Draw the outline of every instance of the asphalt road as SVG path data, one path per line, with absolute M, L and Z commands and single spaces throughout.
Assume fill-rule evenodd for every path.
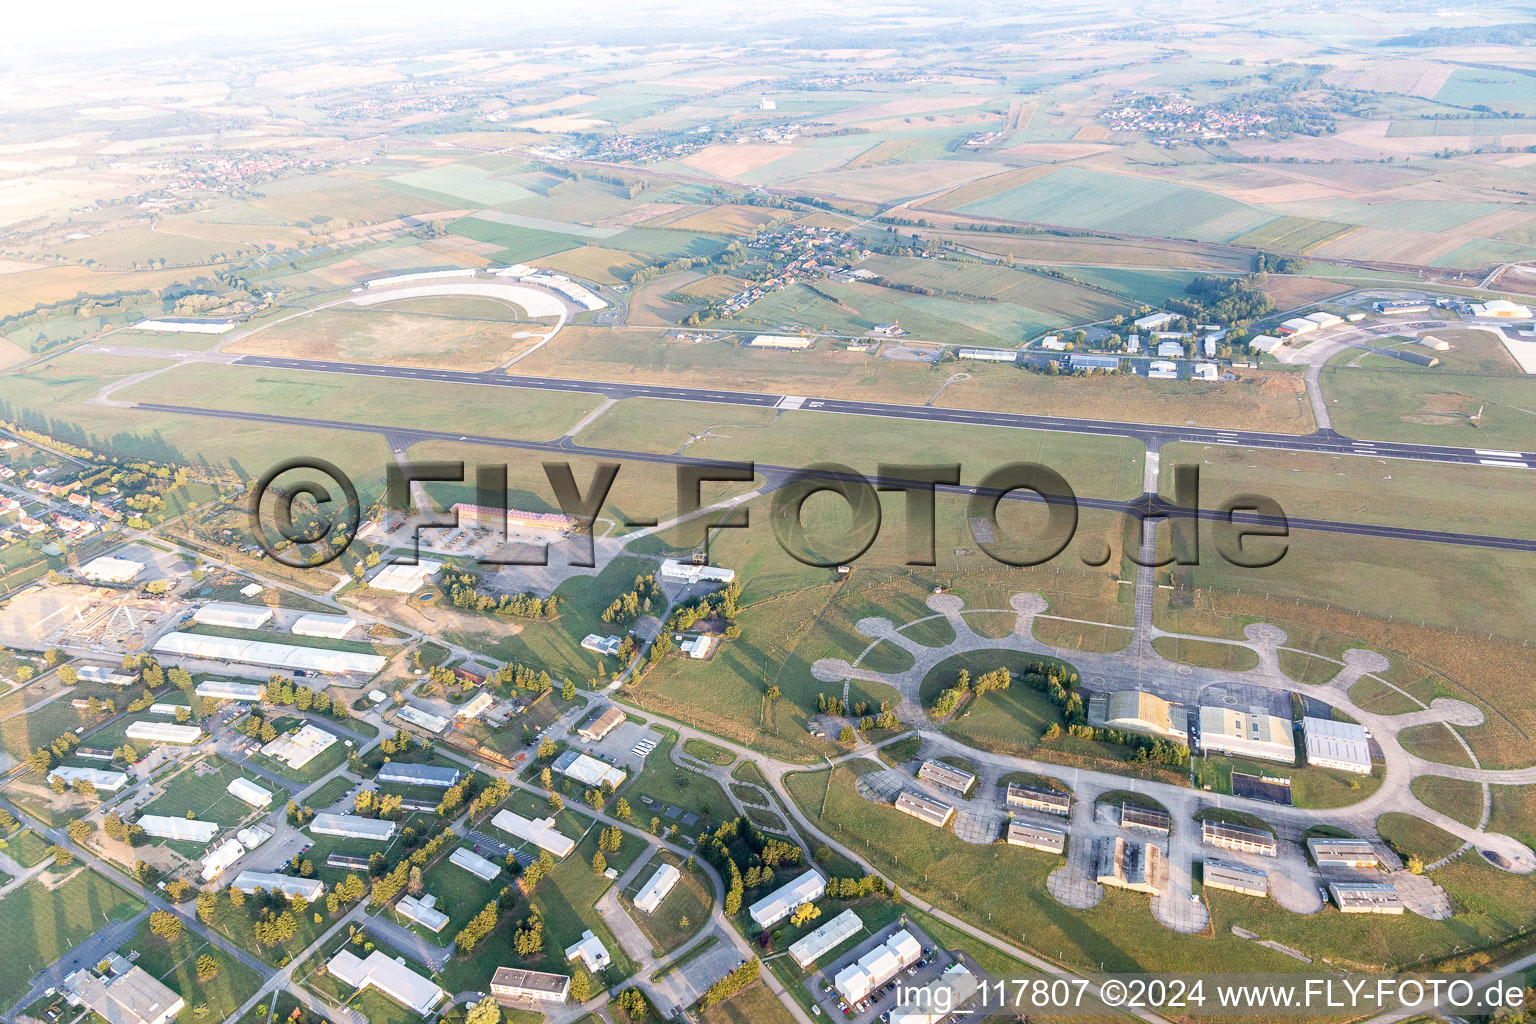
M 1335 455 L 1344 454 L 1446 463 L 1501 465 L 1511 468 L 1528 468 L 1536 459 L 1536 453 L 1350 439 L 1328 429 L 1300 435 L 956 409 L 940 407 L 765 394 L 718 389 L 689 388 L 639 383 L 604 382 L 533 376 L 511 376 L 498 372 L 474 372 L 246 355 L 233 364 L 385 378 L 427 380 L 505 388 L 596 394 L 612 399 L 645 398 L 764 408 L 781 408 L 884 418 L 1133 437 L 1155 448 L 1169 442 L 1213 443 Z

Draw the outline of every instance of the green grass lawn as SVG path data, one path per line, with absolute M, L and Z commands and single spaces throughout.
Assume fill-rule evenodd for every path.
M 1248 647 L 1234 644 L 1221 644 L 1175 637 L 1161 636 L 1153 638 L 1153 647 L 1160 654 L 1172 661 L 1195 666 L 1233 672 L 1247 671 L 1258 666 L 1259 660 L 1258 653 Z
M 1323 685 L 1337 675 L 1342 666 L 1334 662 L 1303 652 L 1290 649 L 1279 649 L 1278 654 L 1278 662 L 1281 669 L 1289 678 L 1297 682 L 1313 685 Z
M 629 888 L 621 897 L 621 902 L 652 943 L 657 957 L 680 946 L 699 931 L 708 921 L 713 899 L 707 877 L 700 870 L 688 871 L 678 857 L 667 851 L 661 851 L 639 872 Z M 681 870 L 681 877 L 653 913 L 647 914 L 633 907 L 632 898 L 649 880 L 661 864 L 669 864 Z
M 371 986 L 356 991 L 318 968 L 341 948 L 348 948 L 358 957 L 367 957 L 371 951 L 377 949 L 392 957 L 402 957 L 411 969 L 426 976 L 425 969 L 397 951 L 369 936 L 360 944 L 349 944 L 350 940 L 344 938 L 328 951 L 308 961 L 295 972 L 295 980 L 337 1003 L 357 1010 L 372 1024 L 413 1024 L 421 1018 Z
M 621 793 L 628 800 L 636 821 L 642 825 L 647 824 L 652 816 L 661 816 L 663 827 L 680 821 L 667 818 L 661 811 L 661 806 L 672 805 L 698 813 L 705 821 L 687 829 L 692 835 L 731 815 L 731 804 L 720 784 L 713 776 L 681 768 L 670 761 L 671 746 L 677 741 L 676 732 L 663 730 L 663 738 L 647 758 L 645 767 L 634 780 L 626 784 Z M 659 806 L 648 806 L 639 799 L 642 795 L 651 797 Z
M 42 861 L 47 855 L 48 842 L 32 829 L 23 829 L 6 840 L 5 851 L 25 867 L 31 867 Z
M 1441 723 L 1432 723 L 1403 730 L 1398 734 L 1398 739 L 1403 748 L 1410 753 L 1436 763 L 1470 767 L 1471 759 L 1448 725 Z
M 190 810 L 200 820 L 215 821 L 224 826 L 231 825 L 262 812 L 227 792 L 228 785 L 238 778 L 244 778 L 273 793 L 273 806 L 286 802 L 285 794 L 274 789 L 272 784 L 251 773 L 242 772 L 238 767 L 219 757 L 198 760 L 184 766 L 168 779 L 156 780 L 161 794 L 143 808 L 144 813 L 184 818 Z M 203 774 L 197 772 L 197 766 L 213 767 L 214 771 Z
M 697 759 L 706 763 L 721 766 L 732 764 L 737 756 L 722 748 L 701 739 L 691 738 L 684 742 L 683 746 L 684 752 Z
M 197 1019 L 220 1020 L 226 1018 L 260 987 L 261 979 L 251 968 L 185 928 L 174 942 L 151 934 L 147 918 L 140 926 L 131 942 L 123 947 L 121 952 L 138 951 L 136 964 L 182 996 L 191 1015 Z M 205 981 L 199 980 L 196 961 L 205 953 L 217 960 L 217 974 Z M 197 1012 L 205 1005 L 206 1014 Z
M 1296 767 L 1211 754 L 1193 759 L 1196 785 L 1210 785 L 1212 792 L 1231 794 L 1231 776 L 1233 772 L 1291 779 L 1294 806 L 1324 809 L 1347 806 L 1365 799 L 1379 788 L 1384 777 L 1384 767 L 1377 765 L 1370 776 L 1312 766 Z
M 111 920 L 122 920 L 131 917 L 144 907 L 141 901 L 108 879 L 86 868 L 77 868 L 67 882 L 50 891 L 36 878 L 0 899 L 0 914 L 7 922 L 12 941 L 11 952 L 0 961 L 0 1000 L 9 1006 L 24 994 L 32 976 Z
M 1412 779 L 1410 791 L 1429 808 L 1440 812 L 1470 827 L 1476 827 L 1481 819 L 1484 802 L 1482 786 L 1477 782 L 1430 775 L 1423 775 Z

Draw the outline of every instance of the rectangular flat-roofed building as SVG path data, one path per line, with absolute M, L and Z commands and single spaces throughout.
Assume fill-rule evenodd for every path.
M 1320 867 L 1331 866 L 1363 868 L 1380 866 L 1380 859 L 1372 844 L 1368 840 L 1349 838 L 1308 838 L 1307 845 L 1315 863 Z
M 210 679 L 198 684 L 194 692 L 201 697 L 245 703 L 259 702 L 263 699 L 265 691 L 264 685 L 223 680 Z
M 497 703 L 497 698 L 492 692 L 482 691 L 456 710 L 454 715 L 455 719 L 473 720 L 477 719 Z
M 1396 915 L 1402 915 L 1405 909 L 1401 898 L 1393 885 L 1385 883 L 1361 882 L 1332 882 L 1328 887 L 1336 905 L 1342 913 Z
M 811 347 L 814 339 L 807 337 L 762 334 L 755 336 L 746 343 L 751 347 L 798 350 L 803 350 Z
M 1122 802 L 1120 817 L 1120 824 L 1122 828 L 1144 831 L 1160 835 L 1170 834 L 1172 820 L 1169 814 L 1161 810 Z
M 210 881 L 220 876 L 248 851 L 237 839 L 230 839 L 215 848 L 202 859 L 200 875 L 204 882 Z
M 219 825 L 215 822 L 171 816 L 147 814 L 139 817 L 136 823 L 149 835 L 154 837 L 198 843 L 207 843 L 218 833 Z
M 403 958 L 391 958 L 381 950 L 375 949 L 363 960 L 347 949 L 341 949 L 326 964 L 327 973 L 344 984 L 356 989 L 372 987 L 418 1015 L 427 1016 L 442 1002 L 446 995 L 443 989 L 407 966 Z
M 327 858 L 326 863 L 328 867 L 354 871 L 359 870 L 365 870 L 369 867 L 370 858 L 362 855 L 354 854 L 330 853 Z
M 817 960 L 861 932 L 863 928 L 862 919 L 852 910 L 846 910 L 789 946 L 789 953 L 802 970 L 807 970 Z
M 722 584 L 731 583 L 735 578 L 735 571 L 713 566 L 680 561 L 675 559 L 664 559 L 659 570 L 659 577 L 664 581 L 692 584 L 704 582 Z
M 945 970 L 941 975 L 920 991 L 912 994 L 901 1004 L 890 1010 L 889 1024 L 938 1024 L 972 998 L 978 990 L 977 979 L 963 964 L 956 963 Z
M 253 807 L 259 808 L 268 806 L 271 802 L 273 797 L 272 792 L 244 778 L 238 778 L 231 781 L 227 787 L 227 792 Z
M 936 827 L 944 828 L 955 814 L 955 807 L 912 792 L 903 792 L 897 798 L 894 804 L 896 809 Z
M 368 587 L 408 595 L 420 589 L 442 566 L 441 562 L 421 558 L 415 565 L 392 563 L 383 566 L 368 582 Z
M 502 867 L 475 852 L 465 848 L 460 848 L 453 851 L 449 858 L 450 863 L 466 870 L 485 881 L 491 881 L 501 873 Z
M 193 615 L 193 621 L 203 625 L 248 629 L 256 629 L 270 621 L 274 612 L 269 608 L 264 606 L 245 605 L 225 602 L 213 602 L 197 608 Z
M 51 780 L 57 778 L 72 787 L 76 782 L 89 782 L 99 792 L 114 793 L 122 789 L 128 781 L 128 776 L 122 772 L 91 768 L 85 768 L 61 765 L 50 770 L 47 777 Z
M 562 1004 L 566 1001 L 570 985 L 570 977 L 550 973 L 531 971 L 500 966 L 493 975 L 490 985 L 491 994 L 501 1003 L 549 1003 Z
M 82 682 L 100 683 L 105 685 L 124 686 L 131 685 L 135 680 L 135 676 L 112 667 L 96 665 L 85 665 L 76 668 L 77 679 Z
M 575 846 L 575 841 L 555 830 L 553 816 L 537 820 L 526 819 L 503 808 L 493 817 L 491 824 L 514 837 L 530 842 L 558 858 L 568 855 Z
M 1290 721 L 1270 714 L 1262 707 L 1252 707 L 1247 712 L 1224 707 L 1203 706 L 1200 710 L 1201 747 L 1208 752 L 1228 753 L 1240 757 L 1251 757 L 1291 764 L 1296 761 L 1293 729 Z
M 376 776 L 376 781 L 382 784 L 389 783 L 395 784 L 428 786 L 447 789 L 455 785 L 462 777 L 462 772 L 458 767 L 428 765 L 390 761 L 385 763 Z
M 1275 835 L 1265 831 L 1216 820 L 1206 820 L 1201 823 L 1202 843 L 1208 846 L 1269 857 L 1277 857 L 1278 843 Z
M 1016 351 L 1007 349 L 962 347 L 956 351 L 956 358 L 966 360 L 1013 363 L 1017 361 L 1018 355 Z
M 282 761 L 295 770 L 303 768 L 337 741 L 337 736 L 311 723 L 307 723 L 294 733 L 281 735 L 260 749 L 261 755 Z
M 397 828 L 397 822 L 363 817 L 358 815 L 322 812 L 315 815 L 309 826 L 311 834 L 328 835 L 382 842 L 392 838 Z
M 801 905 L 818 899 L 825 893 L 826 879 L 811 868 L 750 906 L 749 913 L 759 929 L 766 929 L 786 918 Z
M 1026 786 L 1010 782 L 1007 788 L 1006 802 L 1009 807 L 1035 811 L 1063 816 L 1068 816 L 1070 812 L 1071 798 L 1070 794 L 1054 790 Z
M 80 575 L 89 581 L 122 584 L 132 582 L 145 568 L 144 563 L 122 558 L 104 555 L 91 560 L 77 569 Z
M 1427 302 L 1410 302 L 1379 302 L 1375 304 L 1375 308 L 1378 313 L 1390 315 L 1398 315 L 1425 312 L 1431 308 Z
M 661 864 L 646 884 L 637 894 L 634 900 L 635 907 L 647 914 L 654 913 L 664 899 L 672 890 L 681 877 L 679 870 L 671 864 Z
M 1261 869 L 1208 856 L 1203 863 L 1203 884 L 1207 887 L 1230 891 L 1251 896 L 1268 897 L 1268 886 L 1266 873 Z
M 320 880 L 312 878 L 304 878 L 268 872 L 242 871 L 233 881 L 232 886 L 246 893 L 253 893 L 257 891 L 277 892 L 290 897 L 299 896 L 312 904 L 323 892 L 324 886 Z
M 449 916 L 436 908 L 436 898 L 431 895 L 416 896 L 406 895 L 397 901 L 396 908 L 404 917 L 434 933 L 440 933 L 449 921 Z
M 184 999 L 140 967 L 133 966 L 121 975 L 104 979 L 89 970 L 74 971 L 64 979 L 63 988 L 71 997 L 110 1024 L 170 1024 L 185 1006 Z
M 922 957 L 922 946 L 908 930 L 901 929 L 837 973 L 833 981 L 833 986 L 848 1004 L 852 1005 L 864 999 L 909 966 L 917 962 Z
M 349 616 L 312 613 L 303 615 L 293 622 L 290 628 L 290 632 L 297 635 L 329 639 L 343 639 L 357 626 L 357 621 Z
M 974 774 L 937 759 L 928 759 L 923 762 L 917 774 L 919 778 L 940 787 L 964 796 L 975 783 L 977 778 Z
M 1092 694 L 1089 698 L 1089 724 L 1156 737 L 1187 745 L 1187 731 L 1186 710 L 1183 705 L 1175 704 L 1147 691 L 1133 689 Z
M 317 647 L 308 647 L 257 640 L 207 635 L 174 631 L 159 638 L 153 648 L 157 654 L 325 674 L 347 674 L 374 675 L 384 667 L 386 660 L 382 655 Z
M 1307 762 L 1312 765 L 1365 775 L 1370 775 L 1372 768 L 1369 738 L 1361 725 L 1325 718 L 1307 716 L 1303 718 L 1303 733 Z
M 1117 836 L 1100 838 L 1095 841 L 1096 879 L 1100 884 L 1143 892 L 1155 896 L 1160 894 L 1167 885 L 1167 866 L 1161 848 L 1154 843 L 1134 842 Z
M 126 738 L 150 743 L 190 745 L 199 742 L 203 735 L 202 730 L 197 726 L 143 720 L 130 724 L 125 731 Z
M 626 772 L 602 760 L 592 757 L 577 750 L 568 749 L 553 762 L 551 767 L 555 772 L 564 775 L 592 788 L 599 788 L 605 781 L 614 787 L 621 785 L 627 777 Z
M 597 972 L 611 964 L 611 958 L 605 946 L 595 935 L 591 929 L 587 929 L 583 933 L 579 941 L 565 948 L 564 952 L 567 962 L 579 958 L 589 972 Z
M 626 713 L 616 706 L 610 705 L 598 718 L 578 729 L 578 735 L 583 739 L 589 742 L 596 742 L 602 739 L 615 728 L 626 720 Z
M 1010 821 L 1007 828 L 1006 841 L 1008 845 L 1020 846 L 1059 855 L 1064 851 L 1066 840 L 1066 833 L 1062 830 L 1041 826 Z
M 449 719 L 410 704 L 404 704 L 396 712 L 397 717 L 406 722 L 435 735 L 443 732 L 449 724 Z

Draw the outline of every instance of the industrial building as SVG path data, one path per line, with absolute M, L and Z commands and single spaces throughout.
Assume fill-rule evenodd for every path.
M 809 869 L 796 878 L 751 905 L 748 912 L 759 929 L 765 929 L 790 916 L 793 911 L 804 903 L 813 902 L 824 894 L 826 881 L 815 869 Z
M 847 965 L 834 976 L 833 985 L 849 1006 L 859 1003 L 902 971 L 922 958 L 922 946 L 909 931 L 900 928 L 884 942 L 867 952 L 855 962 Z
M 578 729 L 578 736 L 589 742 L 596 742 L 602 739 L 615 728 L 626 720 L 626 713 L 616 706 L 610 705 L 598 718 Z
M 1267 875 L 1263 870 L 1238 863 L 1207 856 L 1203 865 L 1203 886 L 1258 897 L 1268 897 Z
M 1268 832 L 1215 820 L 1206 820 L 1201 823 L 1203 845 L 1267 857 L 1276 857 L 1278 853 L 1278 843 L 1276 837 Z
M 1168 813 L 1160 809 L 1122 802 L 1120 812 L 1120 827 L 1130 830 L 1138 830 L 1160 835 L 1168 835 L 1171 830 L 1172 819 Z
M 1063 830 L 1019 822 L 1008 822 L 1006 840 L 1007 845 L 1019 846 L 1059 855 L 1065 850 L 1066 834 Z
M 1310 320 L 1316 324 L 1318 329 L 1324 329 L 1335 326 L 1344 322 L 1342 317 L 1334 314 L 1323 311 L 1319 311 L 1305 315 L 1304 319 Z
M 227 787 L 227 792 L 253 807 L 260 808 L 266 807 L 271 803 L 273 796 L 272 792 L 244 778 L 238 778 L 231 781 Z
M 1139 318 L 1133 321 L 1134 326 L 1142 331 L 1155 331 L 1161 329 L 1176 319 L 1175 314 L 1164 312 L 1157 312 Z
M 570 986 L 570 977 L 560 975 L 499 966 L 494 973 L 490 985 L 490 993 L 501 1003 L 521 1003 L 526 1002 L 563 1004 L 567 998 Z
M 1471 309 L 1472 315 L 1477 318 L 1526 319 L 1531 318 L 1532 313 L 1529 307 L 1501 299 L 1496 299 L 1481 303 L 1472 304 Z
M 749 347 L 796 350 L 810 349 L 814 339 L 809 337 L 764 334 L 755 336 L 747 342 Z
M 466 848 L 458 848 L 449 856 L 449 862 L 466 870 L 485 881 L 491 881 L 501 873 L 502 867 Z
M 1288 336 L 1296 336 L 1310 333 L 1318 329 L 1318 324 L 1314 321 L 1301 316 L 1285 320 L 1276 329 L 1277 333 Z
M 419 559 L 415 565 L 392 563 L 383 566 L 367 583 L 370 588 L 408 595 L 415 593 L 434 575 L 442 568 L 442 562 L 426 559 Z
M 1132 841 L 1117 836 L 1096 839 L 1094 848 L 1096 879 L 1100 884 L 1142 892 L 1155 896 L 1161 894 L 1167 883 L 1167 866 L 1161 849 L 1157 844 Z
M 1189 379 L 1201 381 L 1218 381 L 1220 377 L 1220 370 L 1216 363 L 1203 362 L 1193 365 Z
M 463 774 L 459 768 L 389 761 L 382 766 L 377 775 L 375 781 L 381 784 L 394 784 L 427 786 L 441 788 L 450 788 L 459 782 Z
M 1187 729 L 1186 710 L 1183 705 L 1172 703 L 1147 691 L 1132 689 L 1091 694 L 1089 698 L 1088 715 L 1089 724 L 1168 740 L 1187 745 Z
M 320 880 L 312 878 L 303 878 L 275 873 L 251 871 L 243 871 L 232 881 L 232 887 L 248 894 L 258 891 L 277 892 L 289 897 L 297 896 L 311 903 L 321 896 L 324 886 Z
M 937 759 L 928 759 L 923 762 L 917 774 L 918 778 L 929 782 L 941 788 L 952 791 L 963 797 L 977 781 L 974 774 Z
M 306 723 L 295 733 L 281 735 L 260 749 L 261 755 L 282 761 L 295 770 L 303 768 L 337 741 L 335 735 L 311 723 Z
M 704 582 L 720 584 L 727 584 L 734 581 L 736 575 L 734 570 L 672 559 L 667 559 L 662 562 L 658 575 L 664 581 L 694 584 Z
M 411 704 L 404 704 L 395 712 L 398 718 L 408 723 L 435 735 L 440 734 L 449 726 L 449 719 Z
M 575 846 L 575 841 L 557 831 L 552 816 L 537 820 L 526 819 L 503 808 L 492 819 L 491 824 L 516 838 L 530 842 L 558 858 L 568 855 Z
M 1329 890 L 1339 911 L 1348 914 L 1367 914 L 1402 915 L 1405 909 L 1401 897 L 1392 884 L 1378 882 L 1352 882 L 1338 881 L 1329 884 Z
M 564 952 L 567 962 L 579 958 L 589 972 L 596 972 L 608 966 L 611 962 L 611 957 L 602 943 L 591 930 L 587 928 L 582 935 L 579 941 L 565 948 Z
M 203 734 L 199 726 L 142 720 L 130 724 L 124 733 L 127 739 L 158 744 L 177 744 L 190 745 L 200 741 Z
M 184 999 L 141 968 L 132 965 L 122 974 L 104 979 L 89 970 L 78 970 L 65 977 L 62 988 L 73 1000 L 85 1006 L 109 1024 L 170 1024 L 185 1006 Z
M 269 622 L 273 615 L 272 609 L 264 606 L 245 605 L 225 602 L 212 602 L 198 608 L 193 615 L 193 621 L 200 624 L 221 627 L 247 629 L 257 629 Z
M 201 861 L 201 877 L 204 882 L 211 881 L 221 875 L 247 852 L 246 847 L 236 839 L 229 839 L 208 853 Z
M 355 619 L 345 615 L 335 615 L 313 613 L 300 616 L 290 627 L 291 634 L 326 639 L 343 639 L 358 625 Z
M 454 715 L 455 719 L 473 720 L 478 718 L 492 707 L 497 701 L 496 696 L 487 691 L 482 691 L 472 698 L 464 705 L 457 709 Z
M 491 530 L 498 536 L 503 536 L 510 531 L 519 530 L 530 531 L 567 532 L 578 526 L 578 520 L 562 513 L 531 512 L 514 509 L 466 503 L 455 503 L 449 510 L 458 516 L 459 527 L 481 527 Z
M 96 665 L 87 665 L 75 668 L 78 681 L 125 687 L 135 682 L 135 676 L 112 667 Z
M 1161 341 L 1156 347 L 1156 356 L 1163 358 L 1171 358 L 1176 359 L 1183 358 L 1185 354 L 1185 345 L 1179 341 Z
M 947 825 L 956 812 L 953 806 L 926 797 L 916 793 L 903 791 L 896 799 L 894 805 L 896 809 L 936 827 L 943 828 Z
M 386 658 L 373 654 L 180 632 L 171 632 L 159 638 L 153 647 L 157 654 L 254 665 L 293 671 L 305 671 L 326 674 L 375 674 L 385 666 Z
M 449 916 L 436 908 L 436 897 L 432 895 L 415 896 L 406 894 L 396 902 L 396 909 L 402 916 L 435 934 L 440 932 L 449 922 Z
M 368 818 L 357 815 L 325 812 L 315 814 L 309 825 L 311 833 L 317 835 L 326 835 L 382 842 L 391 839 L 395 834 L 397 823 L 389 820 Z
M 85 579 L 94 582 L 121 584 L 131 583 L 146 567 L 144 563 L 118 557 L 104 555 L 93 559 L 78 568 L 79 575 Z
M 1426 302 L 1377 302 L 1374 307 L 1378 313 L 1389 315 L 1398 315 L 1426 312 L 1432 307 Z
M 789 953 L 802 970 L 808 970 L 815 961 L 861 932 L 864 927 L 862 921 L 852 909 L 844 911 L 812 932 L 803 936 L 789 947 Z
M 1337 867 L 1368 868 L 1380 866 L 1380 859 L 1371 843 L 1367 840 L 1350 838 L 1309 838 L 1307 842 L 1308 850 L 1318 867 Z
M 1015 350 L 991 348 L 983 348 L 963 347 L 956 350 L 956 358 L 970 360 L 1013 363 L 1017 361 L 1018 354 Z
M 1115 355 L 1099 355 L 1076 353 L 1070 357 L 1070 365 L 1075 370 L 1117 370 L 1120 365 L 1120 357 Z
M 431 1013 L 446 996 L 444 989 L 407 967 L 403 958 L 391 958 L 379 949 L 373 950 L 366 959 L 360 959 L 349 950 L 344 948 L 337 952 L 326 965 L 327 973 L 341 982 L 359 990 L 370 986 L 417 1014 L 425 1016 Z
M 622 644 L 622 638 L 616 635 L 609 635 L 587 634 L 581 642 L 580 647 L 605 656 L 616 656 Z
M 605 782 L 616 788 L 628 777 L 626 772 L 606 762 L 575 750 L 568 749 L 557 758 L 551 765 L 552 770 L 575 780 L 589 787 L 598 788 Z
M 675 866 L 668 864 L 661 864 L 634 898 L 634 906 L 646 914 L 654 913 L 682 876 Z
M 1055 790 L 1032 787 L 1010 782 L 1007 787 L 1006 800 L 1007 807 L 1024 809 L 1063 816 L 1069 816 L 1072 798 L 1070 794 Z
M 207 844 L 217 833 L 220 826 L 215 822 L 171 816 L 146 814 L 140 816 L 136 822 L 147 835 L 158 838 Z
M 1153 360 L 1149 365 L 1147 376 L 1151 379 L 1178 379 L 1178 369 L 1176 364 L 1170 361 L 1162 360 Z
M 227 680 L 210 679 L 198 684 L 194 692 L 200 697 L 246 703 L 260 702 L 264 698 L 265 688 L 263 684 L 243 683 Z
M 975 995 L 978 989 L 978 983 L 974 975 L 963 964 L 957 963 L 947 968 L 940 976 L 919 992 L 910 994 L 903 1004 L 891 1009 L 888 1024 L 938 1024 Z
M 1372 768 L 1369 736 L 1359 724 L 1309 716 L 1302 719 L 1303 733 L 1307 762 L 1312 765 L 1365 775 L 1370 775 Z
M 100 793 L 114 793 L 120 790 L 127 784 L 128 776 L 123 772 L 91 768 L 85 768 L 61 765 L 50 770 L 47 776 L 49 780 L 58 779 L 70 787 L 79 782 L 88 782 Z
M 1200 709 L 1201 746 L 1208 753 L 1228 753 L 1236 756 L 1257 758 L 1290 764 L 1295 762 L 1294 734 L 1291 721 L 1270 714 L 1259 706 L 1245 712 L 1230 708 L 1206 706 Z
M 1252 337 L 1249 341 L 1249 346 L 1252 351 L 1272 355 L 1285 344 L 1284 339 L 1268 335 L 1263 334 Z

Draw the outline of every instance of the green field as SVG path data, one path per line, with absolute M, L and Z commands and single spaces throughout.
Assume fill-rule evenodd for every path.
M 140 926 L 131 942 L 121 952 L 137 951 L 136 966 L 144 970 L 182 996 L 191 1015 L 212 1020 L 224 1020 L 260 987 L 261 979 L 252 969 L 234 957 L 184 927 L 176 940 L 170 942 L 151 933 L 147 918 Z M 217 974 L 205 981 L 198 979 L 197 960 L 205 954 L 213 957 L 217 964 Z
M 638 874 L 624 896 L 625 908 L 650 940 L 657 956 L 672 951 L 697 934 L 708 922 L 713 899 L 707 876 L 697 869 L 691 871 L 685 868 L 682 861 L 670 852 L 662 851 L 652 858 Z M 656 909 L 648 914 L 633 907 L 631 899 L 662 864 L 670 864 L 682 871 L 682 876 Z
M 157 782 L 158 795 L 143 808 L 143 812 L 181 818 L 192 812 L 200 820 L 217 822 L 222 826 L 230 826 L 260 812 L 226 791 L 229 784 L 238 778 L 244 778 L 274 793 L 272 806 L 280 806 L 286 800 L 286 792 L 274 788 L 271 783 L 251 773 L 242 772 L 233 764 L 215 756 L 188 764 L 168 779 L 162 779 Z M 216 771 L 199 775 L 195 769 L 199 764 L 214 767 Z
M 1249 671 L 1259 665 L 1259 656 L 1252 648 L 1236 644 L 1221 644 L 1178 637 L 1160 636 L 1153 639 L 1153 648 L 1165 658 L 1178 663 L 1233 672 Z
M 0 1000 L 9 1006 L 25 994 L 32 976 L 110 921 L 130 919 L 143 908 L 142 902 L 106 878 L 86 868 L 75 868 L 65 883 L 50 890 L 35 878 L 0 900 L 0 910 L 16 943 L 0 965 Z

